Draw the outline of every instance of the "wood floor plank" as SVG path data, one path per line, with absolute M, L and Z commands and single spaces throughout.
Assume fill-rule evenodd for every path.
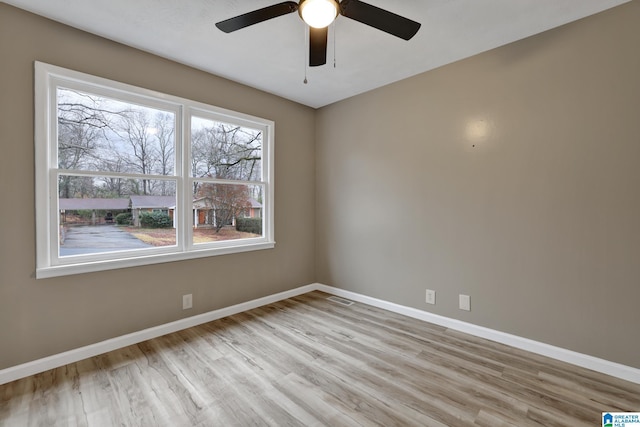
M 0 425 L 5 426 L 219 426 L 464 426 L 522 427 L 545 426 L 599 426 L 601 411 L 640 411 L 640 385 L 567 364 L 360 303 L 347 306 L 327 300 L 328 294 L 312 292 L 85 360 L 0 386 Z

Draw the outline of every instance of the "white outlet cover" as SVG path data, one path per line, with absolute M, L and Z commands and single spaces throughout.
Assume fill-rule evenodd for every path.
M 459 296 L 459 307 L 461 310 L 470 311 L 470 296 L 461 294 Z
M 192 294 L 185 294 L 187 295 L 183 295 L 183 309 L 188 309 L 192 308 Z
M 431 304 L 435 304 L 436 302 L 436 292 L 433 290 L 427 289 L 426 292 L 426 303 Z

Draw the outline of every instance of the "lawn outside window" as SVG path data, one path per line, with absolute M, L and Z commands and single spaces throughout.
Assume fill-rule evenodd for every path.
M 255 250 L 273 248 L 273 168 L 274 122 L 267 120 L 42 63 L 35 62 L 36 237 L 37 241 L 36 278 L 42 278 Z

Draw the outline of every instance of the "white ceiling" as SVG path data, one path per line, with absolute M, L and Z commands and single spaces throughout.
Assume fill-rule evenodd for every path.
M 347 18 L 340 16 L 329 32 L 327 65 L 306 69 L 308 83 L 304 85 L 306 48 L 304 25 L 296 12 L 227 34 L 214 27 L 214 23 L 259 8 L 277 4 L 279 0 L 5 0 L 4 2 L 72 26 L 280 96 L 316 108 L 400 80 L 587 16 L 624 3 L 630 0 L 368 0 L 366 2 L 419 22 L 423 25 L 413 40 L 405 41 Z M 334 69 L 334 36 L 336 65 Z

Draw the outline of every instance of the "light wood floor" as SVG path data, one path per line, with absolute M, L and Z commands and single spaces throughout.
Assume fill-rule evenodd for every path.
M 602 411 L 640 411 L 640 385 L 634 384 L 358 303 L 348 307 L 326 300 L 327 294 L 314 292 L 109 353 L 0 386 L 0 426 L 373 426 L 600 426 Z

